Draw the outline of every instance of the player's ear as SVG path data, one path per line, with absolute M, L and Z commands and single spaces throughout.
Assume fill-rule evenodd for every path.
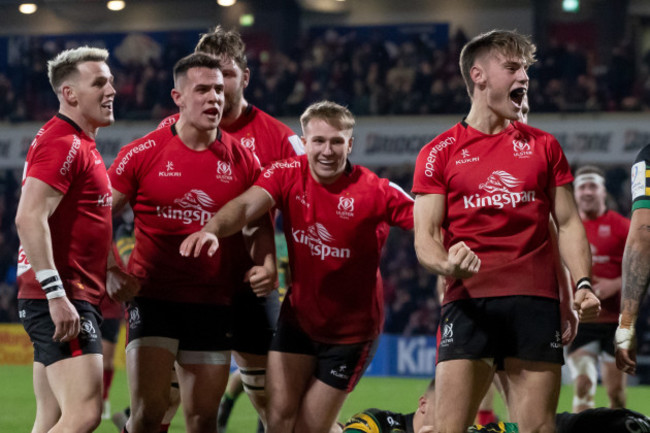
M 246 89 L 250 81 L 250 75 L 251 73 L 249 68 L 246 68 L 243 72 L 243 87 Z
M 172 99 L 176 105 L 180 108 L 183 105 L 181 92 L 180 92 L 175 88 L 174 87 L 171 91 L 171 95 Z
M 61 87 L 61 96 L 66 103 L 71 106 L 76 106 L 78 103 L 77 96 L 73 86 L 65 82 Z
M 347 151 L 348 155 L 351 153 L 353 147 L 354 137 L 350 137 L 349 142 L 348 153 Z
M 483 68 L 480 64 L 475 64 L 470 70 L 470 77 L 476 86 L 480 88 L 484 88 L 487 80 L 486 79 L 485 72 Z
M 423 414 L 427 413 L 426 412 L 427 399 L 426 398 L 423 394 L 422 396 L 420 396 L 418 403 L 418 411 Z

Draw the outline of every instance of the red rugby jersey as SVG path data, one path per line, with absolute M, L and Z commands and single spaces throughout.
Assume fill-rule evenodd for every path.
M 224 131 L 233 137 L 241 144 L 253 152 L 259 159 L 262 166 L 266 166 L 275 161 L 290 158 L 305 153 L 303 144 L 300 138 L 286 125 L 254 106 L 249 104 L 242 114 L 233 124 L 221 127 Z M 163 128 L 172 124 L 178 120 L 179 114 L 175 114 L 166 118 L 159 124 L 158 128 Z
M 230 136 L 221 133 L 208 150 L 194 151 L 179 140 L 173 125 L 155 131 L 133 142 L 122 149 L 108 171 L 114 188 L 129 197 L 135 218 L 135 247 L 129 260 L 128 271 L 140 279 L 142 286 L 139 296 L 174 301 L 219 304 L 229 304 L 233 289 L 242 286 L 245 271 L 253 265 L 245 246 L 241 232 L 220 240 L 220 246 L 214 256 L 209 258 L 204 251 L 198 258 L 180 256 L 179 246 L 186 236 L 201 229 L 205 224 L 221 207 L 251 186 L 259 174 L 259 164 L 248 150 L 236 144 Z
M 38 179 L 64 194 L 63 198 L 48 221 L 51 234 L 54 261 L 69 298 L 87 301 L 97 306 L 105 291 L 107 257 L 111 242 L 112 230 L 111 208 L 112 192 L 103 159 L 97 150 L 94 140 L 89 137 L 70 119 L 59 113 L 44 125 L 30 146 L 26 160 L 23 183 L 28 176 Z M 46 299 L 45 294 L 36 280 L 34 272 L 21 247 L 19 253 L 18 273 L 19 299 Z
M 548 220 L 551 209 L 550 194 L 552 188 L 571 182 L 572 178 L 569 165 L 558 142 L 550 134 L 515 121 L 498 134 L 486 135 L 462 122 L 437 137 L 420 151 L 415 168 L 413 194 L 443 194 L 446 198 L 446 214 L 442 226 L 445 231 L 444 244 L 447 249 L 453 244 L 463 241 L 481 258 L 481 267 L 477 275 L 463 280 L 447 279 L 448 289 L 443 303 L 461 299 L 516 295 L 531 295 L 558 298 L 557 282 L 553 268 L 552 249 L 549 241 Z
M 285 301 L 286 308 L 290 308 L 301 326 L 313 340 L 325 343 L 346 344 L 366 341 L 379 335 L 383 321 L 383 291 L 379 268 L 380 250 L 386 238 L 382 234 L 386 223 L 410 230 L 413 226 L 413 200 L 401 189 L 387 180 L 380 178 L 364 167 L 353 166 L 332 185 L 323 185 L 314 180 L 310 172 L 306 155 L 274 163 L 266 168 L 256 183 L 270 194 L 283 214 L 284 229 L 289 251 L 292 285 Z
M 610 210 L 594 220 L 582 220 L 590 245 L 592 256 L 592 273 L 594 277 L 611 278 L 621 277 L 622 271 L 622 259 L 626 240 L 629 229 L 630 220 Z M 617 323 L 620 309 L 620 291 L 616 295 L 601 301 L 601 313 L 595 321 L 601 323 Z

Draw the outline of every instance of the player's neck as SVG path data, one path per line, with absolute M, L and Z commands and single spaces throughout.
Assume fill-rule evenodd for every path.
M 475 102 L 472 106 L 468 115 L 465 119 L 466 123 L 473 128 L 485 134 L 498 134 L 509 126 L 511 120 L 501 117 L 488 108 L 487 107 Z
M 186 120 L 181 116 L 176 124 L 177 135 L 184 144 L 191 149 L 199 151 L 207 149 L 217 138 L 217 128 L 209 130 L 203 130 L 199 129 Z
M 80 112 L 63 106 L 59 108 L 59 113 L 63 115 L 71 120 L 89 137 L 94 140 L 97 134 L 99 127 L 93 126 Z
M 248 107 L 248 103 L 242 96 L 242 98 L 239 104 L 227 113 L 225 113 L 220 122 L 220 126 L 225 129 L 237 122 L 240 118 L 245 112 Z

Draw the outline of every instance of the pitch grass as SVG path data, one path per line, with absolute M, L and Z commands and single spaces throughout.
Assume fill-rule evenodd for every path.
M 415 410 L 418 398 L 427 386 L 428 380 L 419 379 L 366 377 L 362 380 L 356 389 L 349 397 L 341 412 L 341 422 L 356 412 L 365 408 L 374 407 L 407 413 Z M 0 432 L 28 432 L 32 426 L 35 406 L 32 390 L 31 366 L 16 366 L 0 365 Z M 247 399 L 243 397 L 237 401 L 228 426 L 228 433 L 254 433 L 256 429 L 256 415 Z M 122 409 L 128 404 L 126 378 L 124 370 L 117 370 L 115 376 L 110 398 L 113 412 Z M 650 414 L 650 386 L 635 386 L 628 389 L 628 407 L 646 414 Z M 570 387 L 564 385 L 560 398 L 559 411 L 569 411 L 571 406 L 572 392 Z M 176 415 L 169 432 L 176 433 L 185 432 L 181 413 Z M 96 432 L 103 433 L 117 433 L 116 429 L 110 420 L 104 420 Z M 607 406 L 607 399 L 604 390 L 599 386 L 596 397 L 597 406 Z M 503 418 L 505 414 L 503 403 L 496 396 L 495 405 L 497 414 Z

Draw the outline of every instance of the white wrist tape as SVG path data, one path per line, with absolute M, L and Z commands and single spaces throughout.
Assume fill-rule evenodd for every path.
M 58 273 L 55 269 L 47 269 L 36 272 L 36 278 L 39 282 L 43 290 L 46 294 L 46 298 L 49 300 L 66 296 L 66 293 L 63 287 L 60 277 Z
M 619 325 L 616 330 L 615 335 L 615 343 L 616 347 L 622 349 L 626 350 L 630 350 L 634 345 L 636 341 L 634 324 L 629 328 L 623 328 L 620 326 L 621 318 L 623 316 L 619 316 Z

